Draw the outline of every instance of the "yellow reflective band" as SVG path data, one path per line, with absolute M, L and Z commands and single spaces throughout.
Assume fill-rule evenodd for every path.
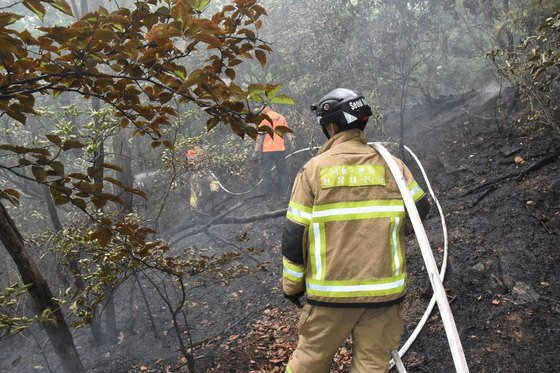
M 220 187 L 218 182 L 216 180 L 212 180 L 214 181 L 210 182 L 210 191 L 215 192 L 219 191 Z
M 401 219 L 397 217 L 397 218 L 391 220 L 390 235 L 391 233 L 390 239 L 392 254 L 392 267 L 393 275 L 398 275 L 402 273 L 403 269 L 403 261 L 404 263 L 400 242 L 400 237 L 399 233 L 401 225 Z
M 286 217 L 294 222 L 306 225 L 310 224 L 312 208 L 290 201 L 288 208 Z
M 310 279 L 306 282 L 307 294 L 326 297 L 345 298 L 368 296 L 382 296 L 400 293 L 404 291 L 406 287 L 406 274 L 401 275 L 388 278 L 371 280 L 352 280 L 330 281 L 322 281 Z
M 303 274 L 300 274 L 300 276 L 295 276 L 293 272 L 290 273 L 286 268 L 284 268 L 283 273 L 283 277 L 291 281 L 296 283 L 300 283 L 304 281 Z
M 295 282 L 303 282 L 305 269 L 303 265 L 298 265 L 292 262 L 285 258 L 283 258 L 283 277 Z
M 372 218 L 387 218 L 404 217 L 405 211 L 403 200 L 372 200 L 370 201 L 365 201 L 353 202 L 330 204 L 315 206 L 312 213 L 312 222 L 321 222 L 347 220 L 365 219 Z
M 293 371 L 288 367 L 290 366 L 287 366 L 285 372 L 286 373 L 293 373 Z
M 325 270 L 324 265 L 325 261 L 323 259 L 325 256 L 324 251 L 324 247 L 323 243 L 325 242 L 323 235 L 324 227 L 318 223 L 314 223 L 311 230 L 313 234 L 313 238 L 310 241 L 310 251 L 312 259 L 313 266 L 312 267 L 312 273 L 314 278 L 319 279 L 324 278 L 324 272 Z
M 371 200 L 348 202 L 340 202 L 327 204 L 317 205 L 313 207 L 312 212 L 328 210 L 342 208 L 366 207 L 371 206 L 389 206 L 402 206 L 404 210 L 404 203 L 402 199 L 379 199 L 377 200 Z
M 408 186 L 409 192 L 413 200 L 416 202 L 422 197 L 423 197 L 425 193 L 415 181 L 414 181 L 409 185 Z
M 347 186 L 348 187 L 362 186 L 385 185 L 385 167 L 382 165 L 339 165 L 337 166 L 326 167 L 320 168 L 320 180 L 322 189 Z

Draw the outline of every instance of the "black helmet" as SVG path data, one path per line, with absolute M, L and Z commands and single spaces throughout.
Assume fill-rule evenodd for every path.
M 356 128 L 363 129 L 372 113 L 370 106 L 366 103 L 362 94 L 353 90 L 342 88 L 338 88 L 329 92 L 316 103 L 311 106 L 311 110 L 316 110 L 317 119 L 318 123 L 323 127 L 323 132 L 329 137 L 326 131 L 325 126 L 329 123 L 337 123 L 341 131 Z

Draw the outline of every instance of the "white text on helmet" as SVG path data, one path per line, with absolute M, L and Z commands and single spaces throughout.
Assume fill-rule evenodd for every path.
M 360 99 L 359 99 L 355 101 L 350 102 L 349 105 L 352 110 L 355 110 L 365 105 L 365 103 L 361 97 Z

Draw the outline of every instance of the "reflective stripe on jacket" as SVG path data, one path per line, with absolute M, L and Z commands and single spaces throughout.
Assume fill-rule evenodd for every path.
M 374 303 L 391 301 L 402 297 L 406 290 L 406 269 L 404 253 L 404 239 L 405 207 L 395 180 L 381 155 L 367 145 L 363 130 L 351 130 L 338 133 L 325 143 L 317 156 L 310 160 L 296 176 L 287 213 L 287 228 L 299 232 L 283 240 L 283 287 L 286 294 L 296 294 L 305 290 L 309 300 L 324 303 Z M 411 195 L 416 202 L 425 194 L 414 180 L 409 170 L 400 160 L 396 159 L 405 177 Z

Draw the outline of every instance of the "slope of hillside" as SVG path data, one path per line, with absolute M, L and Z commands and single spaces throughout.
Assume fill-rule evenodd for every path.
M 517 117 L 504 120 L 496 109 L 497 97 L 471 94 L 466 97 L 448 97 L 430 105 L 417 105 L 407 110 L 405 142 L 421 159 L 445 213 L 449 236 L 448 271 L 444 282 L 471 372 L 555 372 L 560 365 L 557 342 L 560 338 L 560 245 L 560 148 L 559 135 L 535 128 L 529 133 L 518 130 Z M 187 307 L 184 320 L 189 327 L 181 330 L 192 350 L 197 372 L 282 372 L 297 340 L 298 309 L 283 299 L 279 283 L 281 272 L 281 229 L 285 204 L 253 197 L 229 197 L 217 215 L 230 211 L 225 219 L 212 221 L 211 217 L 196 225 L 190 220 L 182 222 L 161 237 L 171 241 L 174 254 L 190 258 L 193 264 L 187 284 Z M 73 337 L 89 372 L 187 372 L 187 361 L 182 357 L 165 306 L 154 291 L 135 292 L 136 285 L 122 287 L 116 294 L 119 344 L 94 347 L 88 328 L 76 330 Z M 452 372 L 453 364 L 439 314 L 435 311 L 403 360 L 409 372 Z M 405 325 L 404 342 L 413 330 L 430 300 L 431 290 L 420 252 L 412 236 L 406 251 L 411 285 L 404 305 Z M 0 372 L 46 372 L 48 368 L 32 335 L 25 332 L 0 346 Z M 443 237 L 438 214 L 434 206 L 425 223 L 436 259 L 440 265 L 443 255 Z M 347 372 L 352 351 L 349 339 L 336 356 L 331 372 Z M 386 112 L 387 126 L 385 132 L 390 139 L 397 139 L 396 115 Z M 290 170 L 297 170 L 309 155 L 304 153 L 290 159 Z M 420 173 L 410 157 L 405 157 L 420 184 L 424 185 Z M 56 359 L 52 357 L 49 362 L 56 369 Z
M 560 340 L 560 290 L 558 269 L 560 250 L 557 242 L 560 231 L 560 170 L 558 135 L 533 129 L 530 135 L 517 130 L 515 119 L 504 120 L 496 110 L 496 97 L 474 95 L 465 100 L 451 100 L 450 104 L 441 107 L 415 106 L 406 113 L 410 129 L 406 134 L 406 142 L 417 154 L 422 161 L 446 215 L 449 237 L 449 265 L 445 284 L 471 372 L 553 372 L 560 366 L 560 356 L 555 341 Z M 267 309 L 248 331 L 228 342 L 212 372 L 280 371 L 297 339 L 297 310 L 286 304 L 280 311 Z M 403 360 L 409 372 L 453 372 L 453 364 L 439 314 L 434 312 L 417 340 Z M 405 306 L 406 323 L 405 340 L 416 325 L 432 294 L 420 253 L 413 241 L 408 248 L 408 263 L 411 274 L 411 286 Z M 443 242 L 439 218 L 434 208 L 425 224 L 437 260 L 441 262 Z M 339 353 L 333 364 L 333 373 L 347 371 L 350 342 Z M 389 126 L 387 133 L 396 132 L 394 126 Z M 416 170 L 417 179 L 421 180 L 421 174 Z M 406 161 L 414 169 L 411 158 Z

